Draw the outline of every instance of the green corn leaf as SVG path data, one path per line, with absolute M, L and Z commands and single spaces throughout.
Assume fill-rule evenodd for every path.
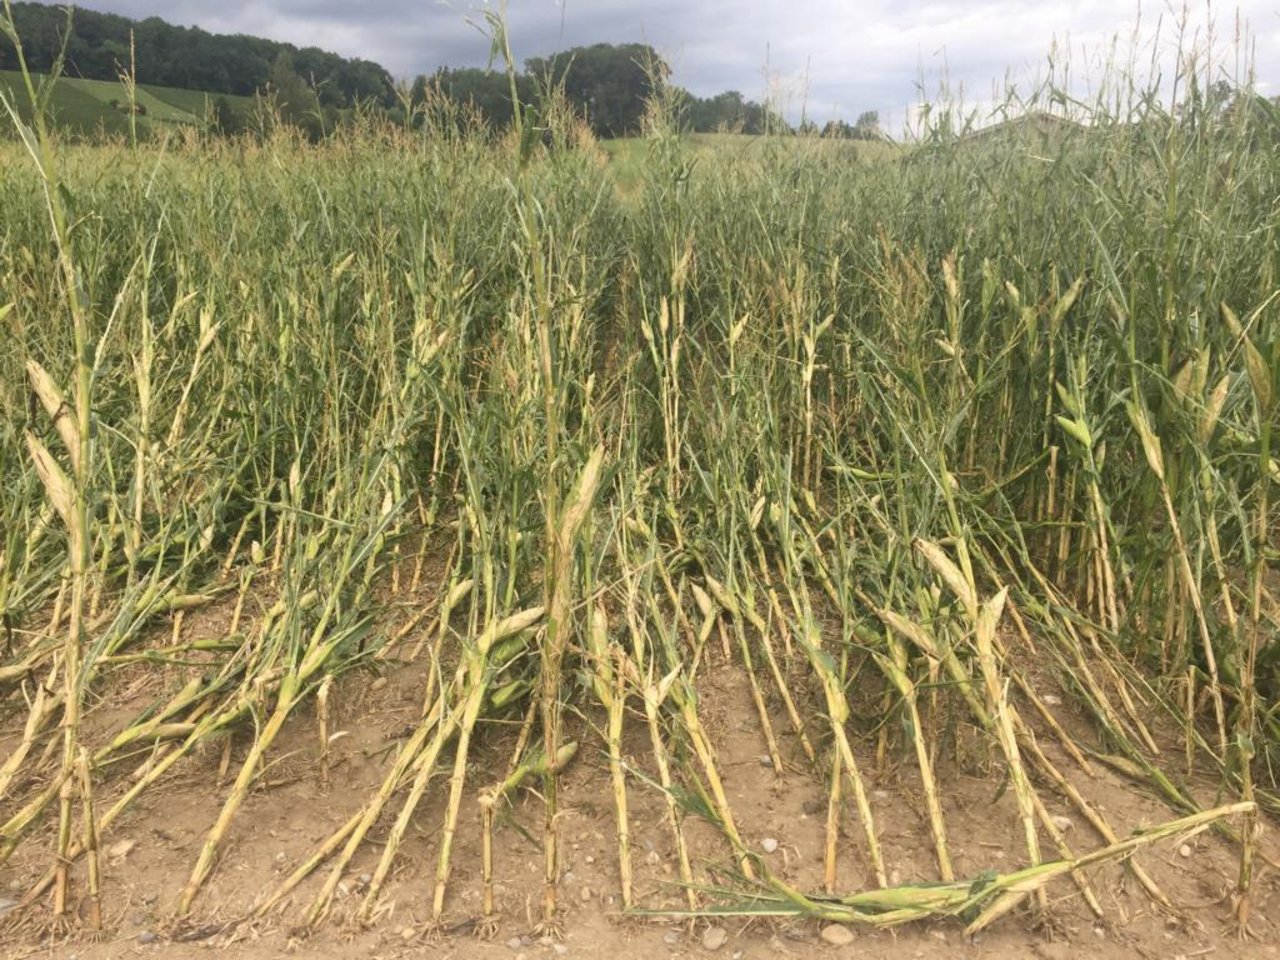
M 1091 451 L 1093 443 L 1091 434 L 1088 428 L 1083 422 L 1056 415 L 1055 418 L 1064 431 L 1084 447 L 1086 451 Z

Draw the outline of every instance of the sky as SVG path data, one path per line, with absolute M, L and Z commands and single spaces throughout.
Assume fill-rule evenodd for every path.
M 839 116 L 852 121 L 864 110 L 878 110 L 887 130 L 902 126 L 922 99 L 935 99 L 942 84 L 976 108 L 1002 98 L 1008 83 L 1024 94 L 1047 76 L 1052 53 L 1056 75 L 1077 95 L 1089 95 L 1109 60 L 1138 63 L 1137 73 L 1171 76 L 1177 56 L 1179 27 L 1200 47 L 1213 50 L 1215 77 L 1235 78 L 1249 59 L 1256 66 L 1258 90 L 1272 96 L 1280 92 L 1280 1 L 1268 0 L 1182 4 L 1125 0 L 507 0 L 509 32 L 517 58 L 543 55 L 584 44 L 648 42 L 673 66 L 673 81 L 701 96 L 735 88 L 753 100 L 768 96 L 795 121 L 804 113 L 820 122 Z M 438 66 L 485 66 L 489 42 L 474 26 L 483 19 L 483 0 L 86 0 L 81 5 L 140 19 L 150 15 L 220 33 L 247 33 L 377 61 L 399 78 L 432 72 Z M 1247 27 L 1249 57 L 1238 56 L 1238 24 Z

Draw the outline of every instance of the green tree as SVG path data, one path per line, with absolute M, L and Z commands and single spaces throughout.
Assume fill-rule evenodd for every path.
M 131 30 L 135 37 L 138 83 L 208 91 L 215 94 L 254 95 L 272 81 L 272 69 L 281 54 L 289 56 L 292 70 L 318 90 L 324 106 L 336 109 L 353 106 L 357 102 L 375 102 L 385 107 L 394 103 L 394 87 L 389 73 L 378 64 L 362 59 L 349 59 L 315 48 L 299 49 L 293 45 L 256 37 L 213 34 L 196 27 L 178 27 L 153 16 L 137 22 L 122 16 L 76 8 L 67 39 L 68 70 L 71 75 L 103 80 L 116 80 L 118 64 L 127 63 Z M 40 3 L 14 2 L 13 12 L 28 63 L 34 72 L 47 72 L 58 54 L 67 23 L 64 9 Z M 16 69 L 16 54 L 0 43 L 0 69 Z
M 597 136 L 608 138 L 638 133 L 655 80 L 665 80 L 670 69 L 651 46 L 639 44 L 597 44 L 589 47 L 579 47 L 544 58 L 533 58 L 525 62 L 526 72 L 548 87 L 560 86 L 571 104 L 581 113 Z
M 823 127 L 821 137 L 829 139 L 854 139 L 854 128 L 844 120 L 840 119 L 834 119 L 828 121 Z
M 723 131 L 756 135 L 768 132 L 789 132 L 789 128 L 785 121 L 777 112 L 766 106 L 744 97 L 739 91 L 729 90 L 708 98 L 699 98 L 690 94 L 684 93 L 683 121 L 692 132 L 712 132 Z
M 305 131 L 311 139 L 318 139 L 324 132 L 322 105 L 316 93 L 295 70 L 292 57 L 288 51 L 281 51 L 272 64 L 267 85 L 268 93 L 283 120 Z
M 854 139 L 871 140 L 881 139 L 883 135 L 880 126 L 878 111 L 872 110 L 860 113 L 854 127 Z
M 822 137 L 834 139 L 867 140 L 882 139 L 884 135 L 879 126 L 878 111 L 865 111 L 860 113 L 855 124 L 851 125 L 846 121 L 839 119 L 828 121 L 822 131 Z
M 231 105 L 225 96 L 221 95 L 212 99 L 209 103 L 207 122 L 210 131 L 220 136 L 231 136 L 241 133 L 245 128 L 244 119 Z
M 509 83 L 506 76 L 496 72 L 474 68 L 451 69 L 440 68 L 430 82 L 438 85 L 442 94 L 460 104 L 475 108 L 491 128 L 506 128 L 511 123 L 513 116 Z M 517 93 L 522 102 L 531 102 L 533 94 L 533 84 L 529 77 L 522 75 L 517 78 Z M 424 100 L 428 81 L 423 77 L 421 88 L 415 81 L 414 89 Z M 423 101 L 415 99 L 415 105 Z

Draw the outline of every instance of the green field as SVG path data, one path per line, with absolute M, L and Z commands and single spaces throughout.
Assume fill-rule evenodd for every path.
M 681 152 L 688 162 L 696 164 L 705 160 L 721 160 L 739 163 L 763 162 L 770 151 L 784 150 L 825 162 L 875 162 L 901 156 L 905 148 L 888 142 L 858 142 L 799 137 L 772 137 L 727 133 L 700 133 L 684 136 L 681 141 Z M 650 163 L 653 144 L 643 138 L 625 138 L 602 141 L 600 145 L 609 158 L 615 179 L 625 191 L 641 182 Z
M 47 146 L 52 163 L 0 142 L 0 799 L 0 859 L 23 899 L 0 917 L 0 936 L 90 926 L 98 899 L 177 937 L 285 935 L 322 926 L 389 929 L 393 950 L 430 932 L 555 937 L 590 911 L 605 948 L 633 935 L 666 957 L 652 924 L 611 927 L 617 913 L 794 926 L 817 951 L 816 921 L 876 931 L 921 920 L 944 936 L 1053 927 L 1196 956 L 1274 921 L 1280 779 L 1280 597 L 1275 429 L 1280 413 L 1280 125 L 1266 111 L 1170 109 L 1135 90 L 1116 123 L 1103 103 L 1071 135 L 1010 123 L 990 137 L 927 136 L 914 146 L 724 136 L 681 138 L 658 109 L 648 139 L 613 143 L 459 134 L 456 116 L 427 114 L 420 130 L 364 119 L 313 145 L 282 128 L 257 139 Z M 119 130 L 92 112 L 115 88 L 67 81 L 54 99 L 63 122 Z M 148 123 L 189 123 L 195 97 L 148 91 Z
M 63 77 L 58 80 L 50 101 L 51 116 L 57 127 L 82 135 L 103 132 L 110 135 L 127 134 L 130 128 L 128 112 L 118 104 L 127 104 L 128 96 L 123 85 L 115 82 Z M 161 87 L 138 86 L 135 101 L 145 112 L 138 115 L 139 131 L 157 131 L 175 125 L 203 123 L 209 93 Z M 0 70 L 0 90 L 9 93 L 21 108 L 28 98 L 19 73 Z M 233 110 L 247 112 L 251 103 L 250 98 L 227 95 L 225 99 Z

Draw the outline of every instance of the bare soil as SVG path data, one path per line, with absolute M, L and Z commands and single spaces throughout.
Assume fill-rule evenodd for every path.
M 1238 859 L 1228 842 L 1209 831 L 1152 846 L 1135 856 L 1178 907 L 1173 913 L 1157 908 L 1123 865 L 1102 865 L 1088 873 L 1107 920 L 1095 920 L 1069 880 L 1050 887 L 1047 912 L 1019 910 L 970 942 L 959 921 L 940 921 L 888 931 L 856 929 L 849 945 L 828 946 L 813 920 L 719 917 L 726 942 L 711 952 L 703 944 L 712 921 L 621 914 L 613 805 L 598 714 L 569 713 L 566 733 L 581 742 L 577 758 L 561 777 L 563 940 L 543 939 L 534 932 L 541 897 L 543 805 L 532 780 L 502 811 L 496 824 L 497 932 L 480 940 L 480 822 L 476 794 L 504 776 L 521 716 L 487 721 L 473 748 L 443 930 L 429 929 L 430 905 L 448 774 L 439 774 L 420 805 L 385 894 L 386 908 L 372 929 L 360 929 L 352 920 L 364 875 L 374 869 L 392 812 L 353 861 L 328 923 L 309 933 L 298 928 L 301 915 L 328 871 L 323 866 L 266 920 L 236 923 L 376 791 L 421 710 L 426 673 L 423 663 L 392 660 L 348 675 L 333 688 L 331 781 L 320 783 L 315 715 L 304 708 L 289 723 L 233 828 L 193 918 L 175 924 L 173 908 L 248 744 L 248 731 L 209 745 L 151 790 L 102 838 L 106 931 L 98 936 L 81 926 L 51 934 L 39 904 L 1 929 L 0 957 L 183 958 L 222 954 L 256 960 L 272 957 L 610 958 L 857 958 L 1280 957 L 1280 882 L 1263 868 L 1252 909 L 1254 940 L 1235 938 L 1231 899 Z M 701 714 L 711 734 L 738 828 L 776 875 L 803 891 L 822 890 L 826 776 L 806 764 L 780 705 L 772 717 L 786 769 L 772 769 L 742 664 L 725 662 L 715 643 L 698 679 Z M 938 774 L 957 876 L 1015 869 L 1027 861 L 1015 801 L 987 747 L 962 735 L 939 749 Z M 916 764 L 892 736 L 883 752 L 872 731 L 856 742 L 893 884 L 934 881 L 938 875 Z M 663 796 L 637 776 L 629 782 L 636 899 L 648 910 L 679 909 L 684 903 Z M 1044 748 L 1121 834 L 1178 816 L 1143 788 L 1100 765 L 1088 777 L 1046 733 Z M 178 680 L 151 666 L 118 670 L 86 717 L 86 731 L 106 730 L 143 707 L 162 684 Z M 691 816 L 686 822 L 696 879 L 710 887 L 732 887 L 733 857 L 720 832 Z M 52 828 L 44 827 L 0 871 L 0 899 L 17 900 L 51 865 Z M 838 888 L 853 892 L 873 885 L 855 815 L 844 810 Z M 1044 790 L 1053 812 L 1070 819 L 1069 843 L 1080 853 L 1102 843 L 1064 799 Z M 654 777 L 647 731 L 639 714 L 629 718 L 626 753 L 635 770 Z M 1061 706 L 1061 721 L 1085 743 L 1096 739 L 1083 719 Z M 99 803 L 122 792 L 128 770 L 107 772 Z M 192 617 L 184 629 L 218 636 L 217 612 Z M 0 732 L 0 754 L 20 735 L 22 716 L 9 716 Z M 1278 859 L 1273 825 L 1268 824 L 1263 850 Z M 83 864 L 73 873 L 76 895 L 84 895 Z M 879 697 L 865 705 L 867 718 L 879 712 Z

